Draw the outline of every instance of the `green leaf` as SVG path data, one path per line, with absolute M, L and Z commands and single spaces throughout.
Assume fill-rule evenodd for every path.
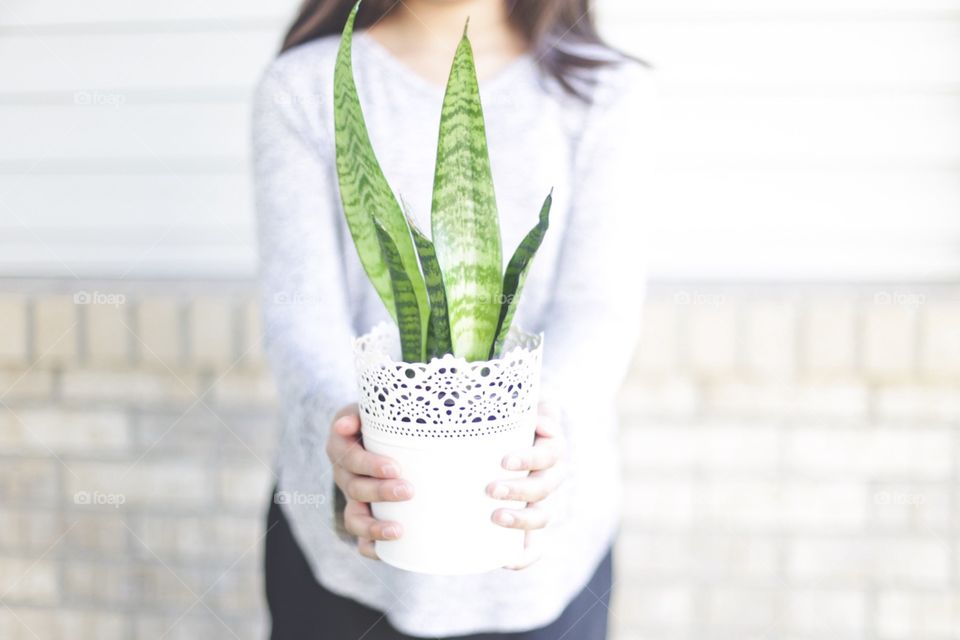
M 374 224 L 375 219 L 389 235 L 398 252 L 405 273 L 413 289 L 422 321 L 423 335 L 421 341 L 425 344 L 429 304 L 425 284 L 419 270 L 418 261 L 402 210 L 381 169 L 371 144 L 361 108 L 353 74 L 351 54 L 353 27 L 360 3 L 353 7 L 344 29 L 338 52 L 334 75 L 334 115 L 337 171 L 341 198 L 347 223 L 361 262 L 371 282 L 390 313 L 398 323 L 391 273 L 384 261 Z
M 465 30 L 456 52 L 447 85 L 442 108 L 432 202 L 432 237 L 446 289 L 453 354 L 471 361 L 486 359 L 493 343 L 500 310 L 502 262 L 500 232 L 481 104 L 472 51 Z
M 444 282 L 433 243 L 427 238 L 408 214 L 407 218 L 413 237 L 415 246 L 418 253 L 431 307 L 430 320 L 427 336 L 427 359 L 438 357 L 451 352 L 450 333 L 448 312 Z
M 503 300 L 501 306 L 495 341 L 488 357 L 493 358 L 500 355 L 512 322 L 527 274 L 528 269 L 543 240 L 549 225 L 549 214 L 552 203 L 552 191 L 546 198 L 541 209 L 538 222 L 528 233 L 521 242 L 509 262 L 504 276 L 503 289 Z
M 403 361 L 416 362 L 423 360 L 423 342 L 420 310 L 413 285 L 403 264 L 398 250 L 390 235 L 378 221 L 373 221 L 383 256 L 390 275 L 393 298 L 395 302 L 395 315 L 399 330 Z

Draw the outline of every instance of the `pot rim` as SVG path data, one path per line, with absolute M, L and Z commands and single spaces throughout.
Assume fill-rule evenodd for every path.
M 381 321 L 372 327 L 368 332 L 357 337 L 353 342 L 353 349 L 358 362 L 363 362 L 365 366 L 386 365 L 432 367 L 438 364 L 447 366 L 476 368 L 491 364 L 497 365 L 505 360 L 528 357 L 532 355 L 539 355 L 543 352 L 544 333 L 529 333 L 512 326 L 509 332 L 506 343 L 508 347 L 500 357 L 486 360 L 467 361 L 464 357 L 450 354 L 432 358 L 426 362 L 411 362 L 395 358 L 390 354 L 390 348 L 399 351 L 399 334 L 395 324 L 388 321 Z M 390 334 L 391 346 L 387 349 L 367 349 L 366 344 L 380 337 L 387 337 L 383 334 Z

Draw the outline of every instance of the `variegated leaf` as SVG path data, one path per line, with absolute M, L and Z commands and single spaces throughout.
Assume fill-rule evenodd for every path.
M 549 225 L 549 214 L 552 203 L 552 191 L 546 198 L 541 209 L 538 222 L 528 233 L 520 243 L 508 264 L 504 277 L 503 286 L 503 299 L 500 312 L 496 336 L 489 358 L 493 358 L 500 355 L 511 325 L 527 274 L 528 269 L 543 240 Z
M 418 362 L 424 359 L 424 343 L 422 334 L 421 317 L 413 285 L 402 262 L 399 252 L 390 235 L 378 221 L 373 221 L 384 260 L 390 275 L 397 322 L 401 343 L 402 357 L 405 362 Z
M 471 46 L 465 31 L 456 52 L 447 85 L 442 108 L 432 201 L 432 237 L 445 285 L 453 353 L 471 361 L 487 358 L 493 343 L 500 309 L 502 268 L 501 243 L 496 203 L 487 147 L 483 115 Z
M 390 272 L 383 259 L 374 225 L 375 219 L 389 235 L 398 252 L 405 273 L 416 299 L 424 333 L 421 341 L 425 343 L 426 321 L 429 315 L 429 305 L 425 284 L 419 270 L 418 261 L 403 213 L 380 167 L 370 141 L 353 75 L 351 50 L 354 21 L 359 7 L 359 2 L 352 11 L 344 28 L 338 52 L 334 75 L 334 113 L 337 171 L 341 198 L 347 223 L 361 262 L 370 280 L 389 311 L 398 322 Z
M 438 357 L 451 352 L 450 335 L 448 312 L 444 282 L 433 244 L 417 226 L 415 222 L 408 214 L 408 223 L 412 232 L 415 246 L 420 259 L 420 263 L 427 288 L 431 308 L 430 321 L 427 337 L 427 359 Z

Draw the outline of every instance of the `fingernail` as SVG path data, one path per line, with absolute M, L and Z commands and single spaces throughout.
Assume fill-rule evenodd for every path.
M 395 477 L 399 476 L 399 470 L 395 465 L 391 464 L 385 464 L 381 469 L 381 475 L 387 477 Z
M 501 499 L 506 497 L 509 493 L 509 488 L 505 485 L 496 485 L 491 492 L 491 496 L 496 499 Z
M 391 526 L 384 527 L 382 531 L 383 537 L 389 539 L 399 538 L 399 531 L 396 526 L 389 525 Z
M 524 466 L 523 461 L 520 457 L 511 455 L 506 457 L 503 461 L 503 465 L 505 469 L 512 470 L 521 470 Z
M 409 498 L 411 495 L 410 486 L 403 484 L 395 487 L 393 491 L 395 497 L 403 499 Z
M 500 524 L 506 526 L 512 525 L 515 521 L 515 517 L 508 512 L 500 512 L 496 517 L 496 521 Z

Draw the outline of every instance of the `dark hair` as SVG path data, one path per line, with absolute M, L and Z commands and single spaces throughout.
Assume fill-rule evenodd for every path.
M 589 99 L 587 90 L 592 84 L 591 70 L 629 58 L 605 44 L 596 28 L 590 0 L 502 0 L 508 3 L 509 21 L 528 41 L 539 67 L 549 76 L 556 80 L 565 91 L 585 100 Z M 296 18 L 285 36 L 281 52 L 323 36 L 340 33 L 356 0 L 304 0 Z M 364 0 L 355 24 L 358 29 L 370 26 L 385 16 L 398 4 L 400 0 Z

